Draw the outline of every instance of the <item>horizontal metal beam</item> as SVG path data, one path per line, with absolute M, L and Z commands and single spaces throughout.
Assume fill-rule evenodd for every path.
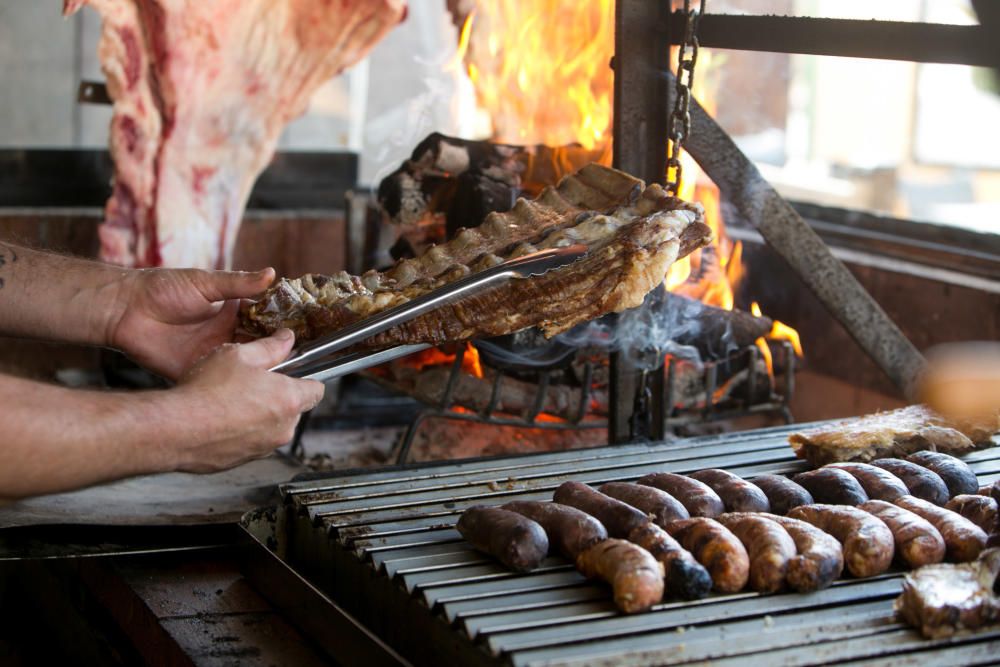
M 699 23 L 700 46 L 739 50 L 865 58 L 992 67 L 997 64 L 997 45 L 989 31 L 979 25 L 954 25 L 891 21 L 822 18 L 770 15 L 763 16 L 746 15 L 704 14 Z M 680 35 L 674 34 L 668 41 L 677 45 Z

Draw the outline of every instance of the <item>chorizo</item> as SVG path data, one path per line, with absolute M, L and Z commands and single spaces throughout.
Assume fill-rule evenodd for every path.
M 991 497 L 979 495 L 961 494 L 951 499 L 944 507 L 959 514 L 978 526 L 987 534 L 995 531 L 1000 530 L 1000 519 L 998 519 L 998 502 Z
M 892 532 L 894 540 L 896 556 L 906 566 L 913 569 L 929 564 L 938 563 L 943 560 L 946 552 L 946 545 L 939 531 L 929 522 L 913 512 L 883 500 L 871 500 L 858 507 L 882 520 Z
M 630 532 L 629 540 L 649 551 L 654 558 L 664 566 L 666 582 L 665 593 L 688 600 L 704 598 L 712 588 L 712 580 L 708 571 L 664 529 L 650 521 Z
M 947 486 L 942 478 L 932 470 L 908 461 L 896 458 L 875 459 L 871 464 L 887 471 L 899 478 L 907 488 L 910 495 L 927 501 L 937 505 L 944 505 L 950 497 Z
M 837 539 L 807 522 L 783 516 L 769 514 L 765 515 L 785 528 L 794 541 L 798 554 L 789 562 L 786 580 L 788 586 L 797 592 L 810 592 L 826 588 L 841 575 L 844 564 L 842 546 Z
M 682 503 L 665 491 L 654 487 L 625 482 L 609 482 L 600 486 L 598 490 L 608 496 L 628 504 L 640 510 L 650 517 L 660 528 L 673 521 L 691 517 Z
M 795 543 L 789 534 L 781 525 L 761 514 L 749 513 L 725 513 L 716 519 L 740 539 L 747 551 L 750 565 L 749 576 L 749 585 L 752 590 L 763 593 L 774 593 L 784 588 L 789 563 L 797 554 Z
M 667 472 L 648 474 L 638 480 L 639 484 L 657 488 L 670 494 L 682 503 L 692 517 L 714 517 L 724 512 L 725 508 L 722 500 L 712 489 L 703 483 L 686 476 Z
M 662 599 L 664 588 L 664 574 L 662 565 L 647 551 L 641 547 L 625 540 L 612 538 L 599 542 L 580 553 L 576 560 L 577 569 L 587 578 L 601 578 L 612 586 L 615 605 L 624 613 L 633 613 L 647 610 Z
M 576 508 L 552 502 L 528 501 L 513 501 L 500 508 L 518 513 L 540 524 L 547 534 L 549 545 L 566 558 L 573 560 L 583 551 L 594 544 L 608 538 L 607 530 L 597 519 Z
M 648 517 L 641 511 L 627 504 L 603 494 L 583 483 L 571 481 L 559 485 L 554 494 L 554 502 L 570 506 L 588 513 L 602 523 L 611 537 L 625 539 L 633 529 L 649 521 Z
M 870 499 L 891 502 L 898 498 L 909 494 L 908 488 L 898 477 L 886 470 L 866 463 L 856 462 L 831 463 L 827 466 L 846 471 L 856 479 Z
M 742 590 L 747 584 L 749 577 L 749 557 L 741 541 L 721 524 L 713 519 L 705 517 L 694 517 L 689 519 L 672 522 L 666 530 L 707 569 L 712 579 L 714 589 L 719 592 L 730 593 Z
M 476 506 L 467 509 L 463 512 L 456 525 L 457 530 L 473 547 L 495 557 L 508 567 L 517 571 L 528 571 L 537 568 L 548 552 L 549 545 L 546 533 L 538 523 L 518 513 L 494 507 Z
M 785 515 L 791 508 L 801 505 L 811 504 L 815 501 L 812 496 L 805 488 L 786 477 L 779 475 L 766 474 L 753 478 L 752 483 L 763 491 L 768 499 L 771 513 Z
M 950 561 L 967 562 L 975 559 L 986 545 L 987 534 L 975 524 L 955 512 L 932 504 L 912 496 L 905 496 L 896 501 L 896 504 L 917 514 L 931 523 L 941 533 L 946 545 L 946 556 Z
M 869 499 L 863 488 L 851 474 L 843 470 L 826 467 L 801 473 L 793 477 L 793 481 L 801 485 L 809 491 L 816 503 L 836 505 L 846 505 L 855 506 L 865 502 Z
M 751 483 L 730 472 L 719 469 L 705 469 L 690 474 L 689 477 L 705 483 L 717 493 L 722 500 L 727 511 L 732 512 L 770 512 L 769 500 L 763 491 Z
M 856 577 L 867 577 L 883 573 L 890 567 L 894 554 L 894 539 L 891 531 L 883 521 L 864 511 L 854 507 L 826 504 L 796 507 L 788 513 L 790 517 L 803 520 L 832 535 L 842 544 L 845 564 L 848 570 Z
M 906 460 L 928 468 L 939 475 L 945 483 L 949 492 L 949 498 L 962 494 L 975 494 L 978 490 L 978 480 L 975 474 L 964 461 L 949 455 L 934 451 L 921 451 L 910 455 Z

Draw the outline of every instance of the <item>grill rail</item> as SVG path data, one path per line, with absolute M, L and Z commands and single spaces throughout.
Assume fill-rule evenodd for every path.
M 592 483 L 634 479 L 653 471 L 689 472 L 706 467 L 721 467 L 744 476 L 766 473 L 787 473 L 805 469 L 786 443 L 791 426 L 650 445 L 629 445 L 340 475 L 284 485 L 286 557 L 378 633 L 418 663 L 511 665 L 678 664 L 706 661 L 724 665 L 752 659 L 755 664 L 803 665 L 848 662 L 895 664 L 917 660 L 922 664 L 971 664 L 994 661 L 1000 653 L 1000 628 L 947 640 L 926 640 L 893 619 L 892 600 L 899 594 L 902 578 L 898 571 L 862 580 L 843 578 L 827 590 L 811 593 L 713 595 L 697 602 L 664 602 L 646 613 L 626 617 L 615 609 L 607 587 L 584 579 L 566 559 L 551 557 L 532 573 L 515 574 L 468 546 L 453 527 L 462 510 L 476 504 L 498 504 L 515 499 L 550 499 L 553 489 L 568 478 Z M 983 484 L 1000 478 L 1000 447 L 964 456 Z

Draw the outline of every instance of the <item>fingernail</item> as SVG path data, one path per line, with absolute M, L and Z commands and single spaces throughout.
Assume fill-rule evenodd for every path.
M 275 332 L 274 337 L 282 341 L 288 340 L 294 338 L 294 333 L 290 329 L 284 328 Z

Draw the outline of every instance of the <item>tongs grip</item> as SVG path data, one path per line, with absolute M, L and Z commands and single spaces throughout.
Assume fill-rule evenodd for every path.
M 295 377 L 310 377 L 322 370 L 336 365 L 336 360 L 327 359 L 330 355 L 350 347 L 371 337 L 459 299 L 500 284 L 514 277 L 525 277 L 541 274 L 574 261 L 586 253 L 586 246 L 574 245 L 561 248 L 546 249 L 507 261 L 498 265 L 465 277 L 397 306 L 343 328 L 328 337 L 302 347 L 291 357 L 269 369 Z M 360 365 L 359 370 L 367 366 Z

